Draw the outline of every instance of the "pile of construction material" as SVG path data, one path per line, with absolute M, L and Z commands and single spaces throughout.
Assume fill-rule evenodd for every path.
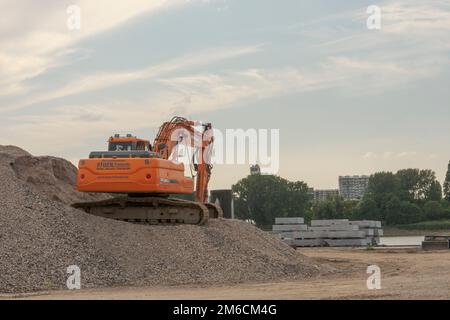
M 292 239 L 295 232 L 304 231 L 308 231 L 308 226 L 304 222 L 304 218 L 300 217 L 277 217 L 275 220 L 275 224 L 272 228 L 273 232 L 279 235 L 283 239 Z
M 311 220 L 311 226 L 307 226 L 304 222 L 303 218 L 298 217 L 296 218 L 276 218 L 273 228 L 273 232 L 290 245 L 299 247 L 308 246 L 374 246 L 379 244 L 379 237 L 383 235 L 383 231 L 380 221 L 363 220 L 359 221 L 350 221 L 347 219 L 318 220 Z
M 429 236 L 425 236 L 424 240 L 422 243 L 422 249 L 427 250 L 448 250 L 450 247 L 450 236 L 444 236 L 433 235 Z
M 70 202 L 103 199 L 103 195 L 82 194 L 74 191 L 76 168 L 67 160 L 51 157 L 35 157 L 18 147 L 0 145 L 0 294 L 57 289 L 66 289 L 67 267 L 77 265 L 81 271 L 81 288 L 112 286 L 160 286 L 190 284 L 203 285 L 213 285 L 260 281 L 278 281 L 284 279 L 302 279 L 327 272 L 325 267 L 295 251 L 276 237 L 242 221 L 218 219 L 210 220 L 207 225 L 150 226 L 133 224 L 94 216 L 70 207 Z

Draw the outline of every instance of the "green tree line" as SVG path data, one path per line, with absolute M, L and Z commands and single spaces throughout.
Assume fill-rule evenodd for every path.
M 340 219 L 338 218 L 381 220 L 387 225 L 411 224 L 424 221 L 450 219 L 450 162 L 443 187 L 438 181 L 435 174 L 432 170 L 408 169 L 400 170 L 396 173 L 388 172 L 379 172 L 370 176 L 368 190 L 361 201 L 355 201 L 345 200 L 340 197 L 333 197 L 323 201 L 312 201 L 308 186 L 304 181 L 292 182 L 275 175 L 251 175 L 241 180 L 232 187 L 235 204 L 235 213 L 238 218 L 254 220 L 259 226 L 268 226 L 274 223 L 274 217 L 288 217 L 303 216 L 306 220 L 315 219 Z

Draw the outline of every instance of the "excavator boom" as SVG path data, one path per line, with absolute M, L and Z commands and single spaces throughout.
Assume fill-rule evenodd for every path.
M 155 151 L 159 153 L 164 159 L 168 159 L 176 146 L 187 141 L 189 145 L 197 149 L 198 153 L 198 163 L 194 164 L 195 170 L 197 172 L 196 179 L 196 201 L 201 202 L 207 202 L 208 192 L 208 184 L 210 179 L 212 166 L 211 166 L 209 157 L 214 139 L 212 132 L 212 127 L 210 123 L 196 123 L 181 117 L 175 117 L 170 121 L 164 123 L 160 128 L 154 142 Z M 197 125 L 202 130 L 196 130 Z

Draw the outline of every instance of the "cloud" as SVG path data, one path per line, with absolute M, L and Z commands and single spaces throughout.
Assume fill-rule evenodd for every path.
M 26 93 L 29 88 L 26 83 L 29 79 L 45 73 L 53 67 L 70 62 L 66 58 L 66 53 L 71 50 L 75 50 L 78 42 L 97 34 L 119 26 L 142 14 L 187 5 L 187 1 L 177 0 L 134 0 L 120 1 L 98 0 L 71 0 L 53 1 L 49 0 L 33 1 L 16 1 L 0 0 L 0 11 L 4 13 L 0 22 L 0 97 Z M 66 23 L 69 16 L 66 11 L 69 5 L 78 5 L 81 10 L 81 29 L 74 31 L 68 29 Z
M 74 95 L 86 93 L 116 86 L 134 81 L 151 79 L 161 77 L 172 72 L 179 71 L 189 67 L 196 67 L 210 64 L 224 60 L 256 52 L 262 48 L 259 44 L 254 46 L 222 48 L 211 49 L 192 53 L 163 62 L 159 64 L 142 69 L 122 72 L 99 72 L 84 76 L 70 83 L 54 89 L 50 92 L 30 97 L 16 105 L 6 108 L 0 111 L 9 111 L 19 109 L 34 104 L 49 101 Z
M 326 57 L 322 64 L 327 65 L 330 74 L 341 74 L 341 86 L 352 90 L 345 90 L 353 94 L 375 94 L 410 84 L 416 81 L 435 77 L 447 70 L 450 63 L 450 7 L 447 1 L 438 0 L 422 1 L 402 1 L 386 1 L 379 4 L 381 11 L 381 30 L 367 30 L 366 25 L 367 14 L 366 7 L 333 16 L 328 20 L 328 24 L 320 25 L 314 24 L 309 29 L 303 30 L 301 34 L 309 34 L 310 38 L 320 39 L 312 43 L 311 48 L 317 55 Z
M 386 151 L 378 153 L 376 152 L 372 152 L 370 151 L 361 156 L 364 159 L 382 159 L 387 160 L 397 158 L 412 158 L 420 155 L 419 154 L 419 153 L 415 151 L 408 151 L 398 152 Z
M 98 104 L 86 105 L 65 105 L 54 110 L 51 114 L 39 115 L 24 115 L 11 117 L 9 123 L 0 127 L 0 132 L 5 138 L 13 130 L 20 130 L 21 135 L 15 135 L 13 143 L 22 147 L 37 155 L 51 154 L 50 155 L 64 154 L 72 157 L 74 150 L 84 149 L 98 141 L 104 141 L 110 135 L 116 132 L 134 132 L 143 128 L 147 129 L 158 126 L 170 117 L 168 109 L 166 113 L 161 106 L 153 107 L 153 99 L 139 101 L 121 102 L 112 102 L 102 105 Z M 0 138 L 0 144 L 11 144 L 11 139 Z
M 381 31 L 365 30 L 366 9 L 341 13 L 322 20 L 340 25 L 345 21 L 353 21 L 352 26 L 337 28 L 341 34 L 322 28 L 317 23 L 305 30 L 323 41 L 319 46 L 314 46 L 319 52 L 323 50 L 327 55 L 301 68 L 292 66 L 273 72 L 269 66 L 258 68 L 252 76 L 248 70 L 236 71 L 235 80 L 249 79 L 257 81 L 258 86 L 250 85 L 268 91 L 256 94 L 251 91 L 246 96 L 270 96 L 307 89 L 312 90 L 334 87 L 342 88 L 344 92 L 354 95 L 375 94 L 439 74 L 450 61 L 448 54 L 450 46 L 450 10 L 442 1 L 416 2 L 412 5 L 404 1 L 390 1 L 381 4 L 383 24 Z M 65 26 L 65 10 L 62 18 L 61 11 L 66 5 L 35 5 L 36 15 L 46 21 L 45 27 L 34 18 L 27 22 L 23 38 L 14 38 L 8 47 L 0 37 L 0 51 L 0 95 L 17 95 L 27 92 L 26 80 L 44 73 L 50 68 L 63 64 L 67 50 L 75 50 L 77 41 L 117 26 L 143 13 L 186 4 L 186 1 L 145 1 L 117 2 L 81 0 L 74 2 L 82 8 L 82 30 L 78 33 L 70 33 Z M 258 45 L 249 47 L 219 48 L 192 53 L 140 70 L 116 71 L 112 70 L 94 71 L 72 82 L 48 89 L 36 95 L 27 95 L 22 101 L 1 110 L 9 111 L 35 104 L 112 87 L 131 82 L 163 77 L 170 73 L 187 67 L 204 65 L 259 51 Z M 279 89 L 280 76 L 295 81 Z M 178 82 L 178 86 L 186 85 L 187 78 L 167 81 L 166 84 Z M 15 20 L 10 18 L 3 23 L 14 29 Z M 246 87 L 244 83 L 237 83 L 238 88 Z M 5 5 L 6 1 L 0 0 L 0 8 Z M 13 12 L 12 16 L 16 18 L 21 15 Z M 209 83 L 203 82 L 206 91 Z M 267 87 L 274 83 L 275 88 Z M 33 31 L 36 26 L 41 27 Z M 198 76 L 194 74 L 191 79 Z
M 188 76 L 168 78 L 160 80 L 161 83 L 168 87 L 173 89 L 176 94 L 186 97 L 182 100 L 186 107 L 193 106 L 195 110 L 202 106 L 202 109 L 207 109 L 212 110 L 225 107 L 231 107 L 244 104 L 249 101 L 255 101 L 295 92 L 306 92 L 328 87 L 333 85 L 332 79 L 327 79 L 321 78 L 321 74 L 315 75 L 292 68 L 277 68 L 237 70 L 213 74 L 214 73 L 200 74 Z
M 99 139 L 103 136 L 119 131 L 126 132 L 158 127 L 161 123 L 174 115 L 182 115 L 187 116 L 240 105 L 247 102 L 282 94 L 296 90 L 300 92 L 314 90 L 323 85 L 329 85 L 318 80 L 305 77 L 295 69 L 284 68 L 267 70 L 261 69 L 252 69 L 215 74 L 209 73 L 203 73 L 180 77 L 163 77 L 158 81 L 165 87 L 150 96 L 130 98 L 124 100 L 110 99 L 101 103 L 84 105 L 63 105 L 54 109 L 51 114 L 8 116 L 9 122 L 0 128 L 0 136 L 6 137 L 9 131 L 21 132 L 20 136 L 15 137 L 14 143 L 27 148 L 34 153 L 63 153 L 67 146 L 67 141 L 71 141 L 71 148 L 76 149 L 88 144 L 91 139 Z M 52 141 L 47 150 L 36 151 L 36 146 L 33 141 Z
M 362 158 L 369 159 L 377 155 L 373 152 L 366 152 L 362 157 Z
M 398 152 L 396 156 L 400 158 L 406 157 L 410 157 L 418 155 L 417 154 L 417 152 Z
M 400 1 L 392 3 L 382 4 L 383 31 L 387 33 L 406 35 L 408 34 L 415 37 L 419 34 L 422 34 L 426 36 L 432 31 L 440 33 L 450 31 L 450 14 L 448 1 L 438 0 L 430 0 L 426 2 L 418 1 Z
M 123 71 L 107 70 L 94 70 L 67 84 L 55 83 L 50 89 L 36 90 L 36 95 L 29 94 L 15 105 L 0 110 L 4 112 L 58 99 L 61 106 L 49 114 L 30 116 L 11 116 L 12 123 L 4 126 L 0 131 L 5 133 L 13 129 L 21 134 L 21 139 L 27 144 L 28 138 L 39 137 L 51 139 L 56 136 L 81 143 L 98 129 L 104 133 L 120 128 L 124 130 L 158 125 L 172 114 L 190 114 L 243 105 L 276 96 L 335 88 L 354 94 L 374 94 L 438 75 L 448 65 L 450 9 L 441 1 L 432 1 L 411 5 L 404 1 L 382 3 L 383 24 L 381 31 L 365 30 L 365 8 L 334 16 L 332 22 L 341 26 L 334 31 L 321 26 L 326 24 L 313 24 L 310 30 L 304 29 L 312 36 L 319 35 L 320 45 L 313 43 L 314 59 L 309 62 L 273 67 L 273 56 L 268 56 L 259 68 L 227 69 L 220 71 L 192 71 L 191 68 L 204 66 L 262 51 L 263 46 L 255 45 L 222 47 L 193 52 L 141 69 Z M 1 30 L 18 30 L 21 36 L 11 37 L 9 32 L 0 32 L 0 94 L 24 94 L 28 88 L 25 81 L 67 62 L 67 52 L 77 49 L 77 43 L 82 39 L 118 26 L 141 14 L 184 5 L 185 1 L 140 1 L 119 2 L 101 1 L 83 1 L 73 2 L 82 8 L 82 30 L 78 33 L 68 32 L 65 23 L 67 3 L 63 1 L 59 4 L 49 0 L 31 4 L 34 15 L 25 20 L 20 5 L 16 8 L 6 1 L 0 0 L 0 9 L 15 8 L 1 23 Z M 63 98 L 118 86 L 128 83 L 149 80 L 158 82 L 161 86 L 151 98 L 145 95 L 138 97 L 129 96 L 100 99 L 87 105 L 74 105 Z M 413 153 L 381 154 L 369 152 L 362 156 L 368 159 L 374 158 L 413 157 Z M 142 121 L 142 114 L 152 114 L 152 122 Z M 26 26 L 19 27 L 17 21 L 23 19 Z M 178 75 L 179 71 L 190 71 L 182 76 Z M 64 140 L 59 146 L 64 149 Z M 354 21 L 346 25 L 344 21 Z M 87 123 L 96 125 L 91 128 Z

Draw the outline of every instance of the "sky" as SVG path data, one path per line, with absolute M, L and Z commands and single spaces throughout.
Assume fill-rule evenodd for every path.
M 175 115 L 210 122 L 218 129 L 279 129 L 279 175 L 290 180 L 303 180 L 316 189 L 337 188 L 339 175 L 369 174 L 379 171 L 395 171 L 408 167 L 434 169 L 439 180 L 443 181 L 450 156 L 450 89 L 450 0 L 409 1 L 249 0 L 70 0 L 0 1 L 0 144 L 20 146 L 33 154 L 63 157 L 75 163 L 93 150 L 105 150 L 107 138 L 115 133 L 131 133 L 152 141 L 159 125 Z M 249 164 L 237 165 L 215 165 L 210 188 L 228 188 L 249 173 Z M 369 29 L 366 22 L 370 15 L 366 10 L 371 4 L 381 8 L 381 29 Z M 69 28 L 73 11 L 67 10 L 72 4 L 80 8 L 80 29 Z

